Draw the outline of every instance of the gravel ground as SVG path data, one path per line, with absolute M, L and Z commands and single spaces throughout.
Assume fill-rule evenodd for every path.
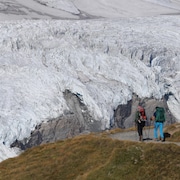
M 138 141 L 139 141 L 139 137 L 137 131 L 130 131 L 128 132 L 122 132 L 110 135 L 112 138 L 123 140 Z M 153 129 L 151 129 L 147 128 L 149 129 L 144 129 L 143 132 L 143 140 L 145 141 L 149 141 L 151 140 L 152 142 L 153 136 Z
M 137 141 L 137 142 L 139 141 L 139 137 L 137 131 L 131 131 L 127 132 L 123 132 L 112 134 L 109 136 L 114 139 L 124 140 L 133 141 Z M 154 141 L 153 138 L 154 138 L 153 133 L 153 129 L 147 128 L 148 129 L 144 129 L 143 132 L 143 142 L 149 143 L 147 142 L 161 143 L 165 143 L 165 144 L 169 143 L 173 143 L 178 145 L 179 146 L 180 146 L 180 142 L 171 142 L 167 141 L 163 142 L 159 141 Z

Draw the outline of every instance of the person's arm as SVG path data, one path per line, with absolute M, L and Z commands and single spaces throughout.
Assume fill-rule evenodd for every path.
M 156 112 L 154 112 L 153 116 L 151 116 L 150 120 L 155 121 L 156 116 Z
M 135 123 L 136 121 L 136 124 L 139 119 L 139 112 L 137 110 L 135 117 Z

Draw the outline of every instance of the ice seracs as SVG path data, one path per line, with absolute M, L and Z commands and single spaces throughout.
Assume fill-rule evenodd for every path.
M 124 18 L 119 19 L 79 20 L 74 21 L 66 20 L 35 20 L 7 21 L 0 23 L 0 82 L 1 86 L 0 91 L 0 120 L 1 124 L 0 139 L 0 146 L 2 146 L 0 153 L 1 160 L 14 156 L 18 153 L 14 149 L 9 148 L 10 144 L 17 139 L 21 140 L 25 137 L 28 137 L 37 124 L 62 115 L 68 108 L 65 100 L 63 96 L 63 92 L 68 89 L 73 93 L 77 93 L 81 95 L 93 118 L 101 122 L 101 130 L 109 128 L 111 120 L 113 116 L 113 109 L 120 104 L 126 104 L 132 97 L 133 92 L 142 98 L 146 97 L 160 99 L 163 95 L 167 94 L 169 98 L 168 103 L 169 109 L 179 122 L 180 98 L 180 91 L 179 87 L 180 79 L 179 73 L 180 69 L 179 58 L 180 35 L 179 31 L 180 21 L 179 16 L 172 16 Z M 76 6 L 82 1 L 70 1 Z M 74 9 L 71 7 L 71 14 Z

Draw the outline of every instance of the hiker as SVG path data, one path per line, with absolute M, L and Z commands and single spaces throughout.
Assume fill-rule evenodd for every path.
M 146 118 L 145 109 L 143 107 L 139 106 L 138 106 L 135 118 L 135 122 L 137 126 L 137 129 L 139 137 L 139 141 L 143 141 L 143 127 L 145 126 Z
M 154 120 L 154 140 L 157 141 L 158 141 L 158 130 L 159 128 L 160 137 L 162 142 L 165 141 L 164 136 L 163 130 L 164 126 L 165 118 L 165 111 L 163 107 L 159 107 L 157 106 L 154 114 L 151 118 L 151 120 Z

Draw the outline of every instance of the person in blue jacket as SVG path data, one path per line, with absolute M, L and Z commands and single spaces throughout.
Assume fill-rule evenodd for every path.
M 154 140 L 158 141 L 158 131 L 159 129 L 160 137 L 160 138 L 162 142 L 165 141 L 164 136 L 163 127 L 164 129 L 165 115 L 165 111 L 163 107 L 159 107 L 157 106 L 154 114 L 152 118 L 153 120 L 154 118 Z

